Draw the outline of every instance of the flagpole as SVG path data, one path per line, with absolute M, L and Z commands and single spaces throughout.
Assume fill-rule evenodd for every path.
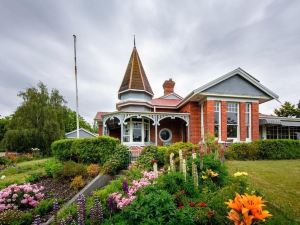
M 76 35 L 73 35 L 74 41 L 74 57 L 75 69 L 74 67 L 75 71 L 75 76 L 76 92 L 76 116 L 77 132 L 77 138 L 79 138 L 79 115 L 78 98 L 78 93 L 77 76 L 77 66 L 76 49 Z

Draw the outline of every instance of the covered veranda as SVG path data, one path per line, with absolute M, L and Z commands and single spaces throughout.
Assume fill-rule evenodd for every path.
M 118 138 L 120 139 L 121 143 L 130 146 L 144 146 L 152 144 L 157 145 L 168 145 L 178 141 L 182 141 L 185 142 L 189 141 L 190 132 L 189 127 L 189 113 L 172 113 L 150 112 L 115 112 L 113 113 L 105 114 L 102 119 L 103 125 L 103 135 L 106 135 Z

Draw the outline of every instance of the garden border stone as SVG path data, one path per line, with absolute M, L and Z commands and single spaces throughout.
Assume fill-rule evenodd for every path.
M 105 186 L 113 179 L 113 177 L 109 175 L 105 174 L 103 175 L 99 175 L 97 176 L 88 184 L 71 199 L 66 203 L 63 206 L 60 210 L 61 210 L 67 207 L 73 203 L 74 202 L 75 202 L 79 195 L 83 194 L 83 195 L 87 196 L 91 194 L 95 189 L 104 187 Z M 53 222 L 54 218 L 54 216 L 53 216 L 46 222 L 42 224 L 45 225 L 49 225 Z

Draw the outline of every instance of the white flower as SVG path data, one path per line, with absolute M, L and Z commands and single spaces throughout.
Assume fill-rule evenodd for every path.
M 0 179 L 2 180 L 6 178 L 5 174 L 4 176 L 3 174 Z

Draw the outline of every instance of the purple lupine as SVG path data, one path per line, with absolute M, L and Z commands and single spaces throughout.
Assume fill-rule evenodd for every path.
M 95 214 L 95 218 L 96 218 L 98 222 L 102 222 L 103 220 L 103 212 L 101 203 L 98 198 L 95 198 L 94 205 Z
M 58 222 L 57 217 L 57 213 L 59 209 L 59 205 L 57 199 L 55 198 L 53 205 L 54 219 L 54 224 L 57 224 Z
M 108 207 L 110 212 L 110 216 L 114 211 L 115 209 L 115 204 L 113 196 L 109 196 L 108 201 Z
M 95 209 L 92 207 L 90 210 L 90 222 L 91 224 L 95 224 L 95 220 L 96 222 L 95 217 Z
M 77 215 L 78 225 L 84 225 L 85 223 L 85 212 L 86 208 L 85 206 L 86 200 L 84 196 L 84 195 L 81 194 L 77 199 Z
M 122 184 L 122 189 L 126 195 L 127 193 L 128 195 L 128 188 L 129 190 L 128 183 L 125 179 Z
M 33 223 L 35 225 L 40 225 L 41 224 L 41 220 L 40 215 L 36 215 Z
M 73 216 L 70 214 L 69 214 L 66 219 L 66 224 L 71 224 L 71 223 L 73 220 Z

